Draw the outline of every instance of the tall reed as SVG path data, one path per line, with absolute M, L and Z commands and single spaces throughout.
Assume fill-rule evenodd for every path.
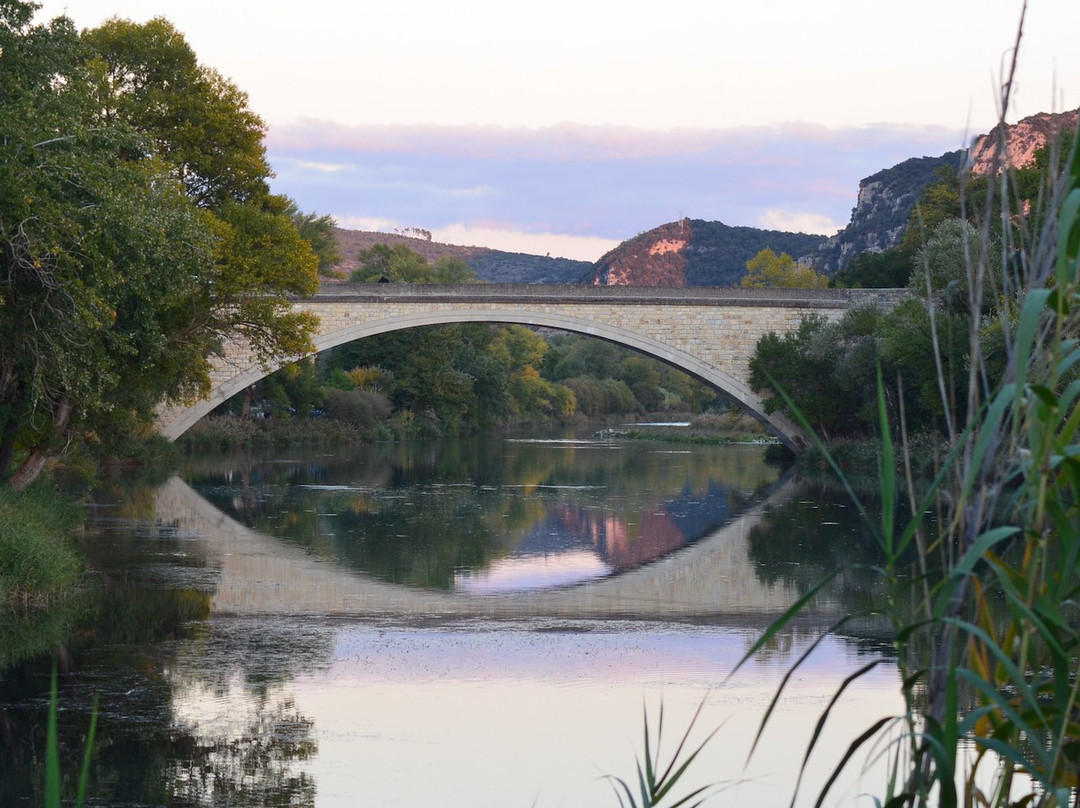
M 902 409 L 898 425 L 889 422 L 885 382 L 878 373 L 882 516 L 875 530 L 886 560 L 878 569 L 884 596 L 875 610 L 891 622 L 906 712 L 878 717 L 854 737 L 816 801 L 822 805 L 840 773 L 865 751 L 886 756 L 889 774 L 875 803 L 880 806 L 1077 806 L 1080 765 L 1080 466 L 1080 284 L 1080 139 L 1058 175 L 1048 178 L 1035 216 L 1018 208 L 1004 160 L 1004 118 L 1012 76 L 1003 92 L 995 177 L 984 200 L 963 200 L 981 211 L 978 239 L 966 243 L 971 321 L 966 416 L 949 426 L 951 450 L 937 475 L 919 497 L 908 493 L 909 523 L 898 532 L 894 513 L 903 487 L 897 469 L 909 468 Z M 1005 344 L 1005 370 L 992 382 L 981 336 L 991 324 L 980 314 L 993 298 Z M 753 655 L 810 602 L 816 588 L 776 621 L 746 656 Z M 1001 230 L 1002 275 L 991 275 L 992 228 Z M 804 770 L 830 713 L 826 708 L 809 742 Z M 871 662 L 845 681 L 829 706 L 874 666 Z M 934 514 L 935 532 L 929 533 L 926 514 Z M 918 562 L 911 573 L 909 557 L 912 549 Z M 770 706 L 760 726 L 763 731 L 773 711 Z M 918 490 L 908 473 L 906 491 Z M 999 210 L 998 229 L 989 212 Z
M 920 488 L 912 478 L 903 410 L 892 424 L 885 404 L 896 381 L 878 378 L 881 518 L 871 525 L 886 560 L 873 570 L 880 577 L 882 598 L 870 611 L 843 616 L 829 631 L 836 632 L 855 619 L 873 615 L 890 622 L 905 710 L 872 718 L 854 737 L 815 800 L 821 806 L 841 774 L 863 758 L 885 759 L 888 773 L 873 803 L 886 808 L 1005 806 L 1076 808 L 1080 800 L 1080 390 L 1080 136 L 1070 154 L 1050 160 L 1062 170 L 1048 178 L 1032 211 L 1021 209 L 1004 156 L 1004 124 L 1015 67 L 1015 56 L 1002 96 L 995 170 L 984 199 L 961 199 L 979 224 L 978 235 L 965 242 L 971 320 L 965 408 L 947 428 L 950 450 L 933 480 Z M 833 576 L 816 584 L 767 629 L 739 663 L 740 667 L 806 608 Z M 805 772 L 833 707 L 849 688 L 884 660 L 874 660 L 852 673 L 837 689 L 812 734 L 802 763 Z M 793 663 L 761 720 L 758 739 L 767 727 L 787 683 L 816 647 L 816 643 Z M 1004 362 L 986 355 L 982 334 L 997 327 L 1004 339 Z M 946 412 L 951 410 L 940 358 L 941 393 Z M 907 507 L 911 518 L 899 529 L 896 508 Z M 850 486 L 848 492 L 869 523 L 868 513 Z M 996 323 L 982 315 L 992 300 Z

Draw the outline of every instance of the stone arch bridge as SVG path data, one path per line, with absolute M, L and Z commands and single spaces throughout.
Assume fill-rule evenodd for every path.
M 437 285 L 373 284 L 361 285 L 325 284 L 314 297 L 294 301 L 295 308 L 315 313 L 321 324 L 313 340 L 317 352 L 380 333 L 435 324 L 485 322 L 547 327 L 594 336 L 638 350 L 683 370 L 726 394 L 795 450 L 806 444 L 799 427 L 778 414 L 766 414 L 761 400 L 748 385 L 749 361 L 759 338 L 770 331 L 782 333 L 795 328 L 804 314 L 816 312 L 834 319 L 859 300 L 874 299 L 888 305 L 895 302 L 902 290 L 760 289 L 687 287 L 617 287 L 487 284 Z M 167 408 L 159 412 L 158 429 L 166 438 L 175 439 L 222 402 L 277 369 L 262 367 L 245 344 L 231 343 L 213 365 L 211 393 L 204 400 Z

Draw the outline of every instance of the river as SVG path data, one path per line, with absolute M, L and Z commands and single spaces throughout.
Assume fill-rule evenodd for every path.
M 60 630 L 60 725 L 65 767 L 72 777 L 95 699 L 99 715 L 89 805 L 352 806 L 618 806 L 612 776 L 635 784 L 646 714 L 654 734 L 663 708 L 661 757 L 667 760 L 700 704 L 691 747 L 715 732 L 678 791 L 710 785 L 715 805 L 770 806 L 789 802 L 815 722 L 844 677 L 871 659 L 886 659 L 839 700 L 803 777 L 799 804 L 810 804 L 852 738 L 879 716 L 899 712 L 898 680 L 881 635 L 872 625 L 824 640 L 792 678 L 752 757 L 747 758 L 760 722 L 787 668 L 838 614 L 873 600 L 872 580 L 853 573 L 841 576 L 806 614 L 733 675 L 734 668 L 767 624 L 828 570 L 873 558 L 872 541 L 841 494 L 764 462 L 761 446 L 711 446 L 547 436 L 486 438 L 252 455 L 192 457 L 169 479 L 119 479 L 93 493 L 83 545 L 98 581 L 97 594 Z M 52 654 L 33 656 L 0 673 L 0 805 L 35 804 Z M 885 775 L 859 760 L 826 804 L 870 804 Z

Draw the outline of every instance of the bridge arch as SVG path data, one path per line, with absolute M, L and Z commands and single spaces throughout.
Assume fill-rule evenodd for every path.
M 667 344 L 653 337 L 606 323 L 567 314 L 540 312 L 517 312 L 491 308 L 467 308 L 454 310 L 423 312 L 393 315 L 373 321 L 355 324 L 317 335 L 314 339 L 316 353 L 379 334 L 427 326 L 466 323 L 515 324 L 551 328 L 591 336 L 633 349 L 681 370 L 722 392 L 760 422 L 793 451 L 807 446 L 806 435 L 793 423 L 778 413 L 766 414 L 762 401 L 747 384 L 686 351 Z M 288 363 L 280 362 L 265 369 L 257 364 L 237 370 L 234 376 L 216 385 L 210 397 L 182 409 L 166 424 L 161 425 L 161 434 L 173 441 L 227 399 Z
M 749 386 L 749 362 L 759 338 L 770 331 L 783 333 L 797 327 L 806 313 L 815 312 L 836 319 L 852 304 L 868 299 L 887 308 L 907 296 L 906 290 L 758 289 L 687 287 L 614 287 L 476 284 L 444 285 L 376 284 L 365 285 L 327 284 L 314 297 L 293 301 L 294 308 L 315 314 L 321 324 L 313 340 L 317 352 L 377 334 L 423 326 L 470 322 L 517 324 L 551 328 L 593 336 L 640 351 L 680 369 L 721 391 L 763 424 L 793 450 L 806 446 L 806 439 L 799 427 L 778 413 L 766 414 L 762 401 Z M 164 437 L 175 439 L 222 402 L 278 367 L 263 368 L 245 344 L 227 343 L 211 369 L 211 392 L 205 400 L 161 409 L 156 426 Z

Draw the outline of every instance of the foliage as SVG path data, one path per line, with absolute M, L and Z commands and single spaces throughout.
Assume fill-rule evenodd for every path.
M 726 225 L 721 222 L 683 219 L 653 229 L 625 241 L 597 261 L 591 278 L 603 277 L 613 265 L 627 266 L 645 283 L 657 283 L 650 276 L 664 275 L 669 280 L 675 276 L 689 286 L 735 286 L 745 273 L 745 263 L 764 248 L 769 247 L 800 257 L 814 253 L 825 241 L 825 236 Z M 665 251 L 657 253 L 652 250 L 656 243 L 665 241 L 685 244 L 678 252 Z
M 690 220 L 691 237 L 686 253 L 686 281 L 688 285 L 703 285 L 724 286 L 737 284 L 745 273 L 746 262 L 764 248 L 769 248 L 800 257 L 814 254 L 825 241 L 825 236 L 725 225 L 720 222 L 707 222 L 700 220 Z
M 320 216 L 315 212 L 308 213 L 302 212 L 295 200 L 288 200 L 285 212 L 292 220 L 300 237 L 310 245 L 318 260 L 318 271 L 321 276 L 330 277 L 341 277 L 333 272 L 333 267 L 342 260 L 335 231 L 336 222 L 329 214 Z
M 44 800 L 45 808 L 61 808 L 63 802 L 61 796 L 62 775 L 59 757 L 59 744 L 57 728 L 58 701 L 57 694 L 57 674 L 55 660 L 51 679 L 48 724 L 45 753 L 45 773 Z M 95 704 L 86 735 L 85 748 L 82 765 L 77 780 L 75 803 L 76 808 L 80 808 L 84 805 L 97 723 L 97 709 Z
M 391 414 L 392 406 L 388 398 L 382 394 L 372 390 L 361 390 L 345 391 L 332 389 L 327 391 L 325 404 L 327 412 L 332 418 L 364 428 L 371 428 Z
M 475 273 L 478 279 L 495 283 L 529 283 L 574 284 L 592 282 L 593 266 L 591 262 L 551 256 L 539 256 L 480 248 L 472 249 L 465 260 Z
M 663 733 L 663 703 L 659 709 L 657 733 L 655 744 L 651 740 L 647 710 L 644 715 L 644 744 L 643 761 L 639 760 L 637 766 L 637 789 L 641 800 L 640 808 L 659 808 L 664 799 L 677 785 L 694 760 L 718 731 L 718 727 L 683 757 L 683 751 L 704 704 L 703 700 L 688 726 L 674 753 L 666 766 L 661 763 L 660 749 Z M 612 782 L 621 807 L 639 808 L 633 788 L 621 778 L 613 777 Z M 685 805 L 689 808 L 696 808 L 705 802 L 708 786 L 697 789 L 670 803 L 671 808 L 678 808 Z
M 847 266 L 830 277 L 829 284 L 831 288 L 900 288 L 907 285 L 912 273 L 912 254 L 900 248 L 893 248 L 878 252 L 864 252 L 855 257 Z
M 769 248 L 765 248 L 746 263 L 746 274 L 739 284 L 744 287 L 784 287 L 807 288 L 824 288 L 828 286 L 828 276 L 817 273 L 810 267 L 799 264 L 787 253 L 777 254 Z
M 969 268 L 972 264 L 971 253 L 979 242 L 979 234 L 974 225 L 963 219 L 945 219 L 933 228 L 926 242 L 916 253 L 913 260 L 913 269 L 908 284 L 912 291 L 922 297 L 933 296 L 938 307 L 947 312 L 958 313 L 967 313 L 970 299 L 970 287 Z M 992 242 L 986 253 L 987 266 L 984 271 L 996 278 L 1001 273 L 1000 249 Z
M 376 283 L 382 281 L 398 283 L 460 283 L 474 281 L 474 271 L 460 258 L 444 256 L 432 263 L 403 243 L 393 245 L 377 244 L 360 252 L 357 257 L 360 267 L 351 274 L 349 281 L 355 283 Z
M 902 384 L 886 398 L 894 421 L 903 406 L 907 427 L 913 431 L 940 429 L 962 417 L 968 405 L 966 393 L 970 352 L 969 280 L 963 259 L 979 238 L 965 221 L 950 219 L 936 227 L 933 239 L 918 254 L 918 264 L 910 270 L 910 283 L 927 294 L 927 277 L 930 284 L 929 299 L 910 298 L 886 312 L 873 305 L 852 307 L 839 322 L 830 322 L 820 315 L 805 316 L 798 329 L 783 336 L 771 332 L 760 340 L 750 363 L 750 386 L 763 392 L 766 411 L 786 410 L 789 416 L 794 412 L 784 404 L 786 396 L 816 430 L 828 438 L 868 436 L 874 434 L 876 401 L 866 382 L 880 363 L 887 379 L 902 379 Z M 984 365 L 990 381 L 995 381 L 1003 366 L 1000 361 Z M 993 246 L 985 259 L 991 272 L 1000 266 Z
M 114 19 L 79 36 L 65 17 L 40 26 L 32 23 L 33 5 L 13 0 L 0 6 L 0 480 L 21 490 L 39 474 L 50 458 L 82 442 L 108 444 L 150 420 L 159 403 L 197 395 L 208 387 L 208 358 L 230 337 L 250 340 L 262 360 L 308 351 L 314 318 L 292 312 L 286 294 L 308 294 L 317 287 L 316 258 L 286 213 L 287 201 L 268 193 L 262 122 L 247 108 L 245 95 L 213 70 L 200 66 L 180 34 L 161 18 L 141 25 Z
M 794 405 L 806 414 L 815 430 L 831 436 L 852 431 L 852 427 L 847 423 L 851 415 L 861 409 L 855 400 L 843 396 L 836 383 L 837 372 L 840 364 L 842 345 L 839 338 L 839 326 L 821 315 L 814 314 L 803 317 L 797 329 L 782 335 L 770 332 L 760 339 L 750 363 L 750 384 L 754 389 L 770 391 L 764 398 L 765 412 L 771 413 L 781 409 L 785 402 L 779 391 L 792 391 Z
M 1063 175 L 1044 177 L 1042 228 L 1029 239 L 1022 228 L 1003 228 L 1004 248 L 996 248 L 991 227 L 983 227 L 964 267 L 971 284 L 962 340 L 972 347 L 963 366 L 964 384 L 955 390 L 964 405 L 955 405 L 952 380 L 942 376 L 937 385 L 945 413 L 957 407 L 946 425 L 948 455 L 932 481 L 918 490 L 910 476 L 905 482 L 910 520 L 904 525 L 896 517 L 901 494 L 893 432 L 898 423 L 889 417 L 890 386 L 877 374 L 878 427 L 881 445 L 879 519 L 848 487 L 859 511 L 874 526 L 883 561 L 870 568 L 879 579 L 880 599 L 864 612 L 852 612 L 835 626 L 878 613 L 890 621 L 906 710 L 901 715 L 868 716 L 870 723 L 854 739 L 835 767 L 817 802 L 823 802 L 837 775 L 866 749 L 888 761 L 889 774 L 876 801 L 879 806 L 1022 805 L 1067 808 L 1078 800 L 1077 762 L 1080 761 L 1080 625 L 1075 607 L 1080 594 L 1080 382 L 1074 368 L 1080 356 L 1080 147 Z M 1000 300 L 993 314 L 1000 322 L 1007 356 L 999 379 L 988 379 L 980 338 L 988 330 L 982 317 L 982 292 L 1000 282 L 989 273 L 989 256 L 1002 249 L 1022 272 L 1022 292 L 1015 302 Z M 807 605 L 833 573 L 814 586 L 755 642 L 748 659 Z M 995 188 L 1015 189 L 1010 179 L 989 190 L 998 194 L 988 207 L 1002 210 L 1004 219 L 1023 219 L 1025 201 Z M 806 752 L 808 762 L 831 707 L 847 688 L 881 662 L 871 661 L 847 678 L 824 711 Z M 939 342 L 926 346 L 940 368 L 946 350 Z M 928 312 L 943 316 L 943 301 L 931 299 Z M 760 725 L 765 730 L 779 691 Z M 927 514 L 937 517 L 932 535 Z

